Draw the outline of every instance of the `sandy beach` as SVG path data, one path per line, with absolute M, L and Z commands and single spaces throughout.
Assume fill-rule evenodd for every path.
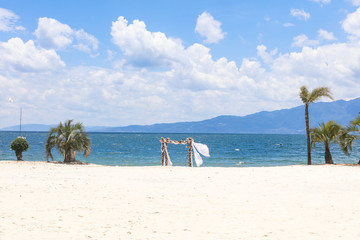
M 68 165 L 39 162 L 10 162 L 0 161 L 0 239 L 166 239 L 242 239 L 246 240 L 263 239 L 349 239 L 360 239 L 360 167 L 352 166 L 296 166 L 257 168 L 199 168 L 177 167 L 115 167 L 92 165 Z

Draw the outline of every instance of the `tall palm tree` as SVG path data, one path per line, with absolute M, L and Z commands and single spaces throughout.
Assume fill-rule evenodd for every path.
M 86 157 L 90 154 L 91 148 L 91 144 L 86 132 L 84 132 L 84 126 L 80 123 L 72 124 L 73 120 L 67 120 L 63 125 L 62 121 L 57 127 L 51 128 L 45 145 L 46 155 L 47 159 L 51 158 L 53 161 L 53 156 L 51 152 L 52 148 L 55 146 L 64 157 L 64 163 L 76 162 L 75 156 L 75 152 L 78 151 L 80 152 L 83 151 L 83 155 Z
M 330 145 L 333 141 L 338 143 L 345 154 L 348 155 L 347 149 L 343 149 L 344 144 L 342 141 L 347 138 L 346 136 L 347 134 L 346 129 L 334 121 L 330 121 L 325 124 L 324 122 L 320 123 L 318 128 L 312 128 L 310 129 L 311 137 L 311 142 L 313 147 L 316 148 L 316 143 L 322 143 L 324 144 L 325 152 L 325 163 L 328 164 L 333 164 L 333 162 L 330 150 Z
M 332 94 L 328 87 L 321 87 L 313 89 L 310 94 L 306 86 L 302 86 L 300 89 L 300 93 L 299 95 L 302 101 L 305 105 L 305 120 L 306 126 L 307 146 L 307 151 L 308 165 L 311 165 L 311 143 L 310 136 L 309 117 L 309 104 L 317 101 L 322 97 L 327 97 L 333 100 Z

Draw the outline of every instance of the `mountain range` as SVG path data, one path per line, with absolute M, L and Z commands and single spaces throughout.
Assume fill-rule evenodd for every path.
M 150 125 L 134 125 L 119 127 L 91 126 L 85 128 L 90 132 L 131 132 L 154 133 L 251 133 L 256 134 L 260 133 L 271 134 L 305 134 L 304 105 L 293 108 L 271 111 L 264 111 L 244 116 L 232 116 L 228 115 L 220 116 L 214 118 L 201 121 L 170 123 L 162 123 Z M 310 127 L 317 126 L 321 121 L 326 122 L 330 120 L 334 120 L 341 124 L 346 125 L 359 114 L 360 108 L 360 97 L 349 101 L 341 100 L 330 102 L 320 102 L 311 104 L 309 108 L 310 118 Z M 55 125 L 31 124 L 25 124 L 21 126 L 23 131 L 47 131 Z M 19 125 L 0 129 L 2 131 L 19 131 Z

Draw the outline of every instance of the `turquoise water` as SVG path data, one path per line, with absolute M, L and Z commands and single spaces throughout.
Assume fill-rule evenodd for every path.
M 206 144 L 209 148 L 211 157 L 207 158 L 203 157 L 204 162 L 203 166 L 218 167 L 247 167 L 270 166 L 280 166 L 298 164 L 306 164 L 307 160 L 306 151 L 306 139 L 305 135 L 290 135 L 286 134 L 282 135 L 262 134 L 150 134 L 128 133 L 89 133 L 92 145 L 92 153 L 88 158 L 84 158 L 79 154 L 76 156 L 78 160 L 85 162 L 107 165 L 132 166 L 150 166 L 161 165 L 160 137 L 170 138 L 174 140 L 184 140 L 188 137 L 192 137 L 197 142 Z M 47 133 L 43 132 L 24 132 L 22 135 L 28 140 L 30 147 L 27 152 L 22 153 L 24 161 L 46 161 L 44 146 L 47 137 Z M 19 134 L 18 132 L 0 132 L 0 160 L 17 160 L 14 153 L 9 147 L 11 143 Z M 340 150 L 336 144 L 331 147 L 334 163 L 357 163 L 360 157 L 360 149 L 359 144 L 355 144 L 353 151 L 350 157 L 345 156 Z M 169 153 L 174 166 L 187 166 L 187 148 L 183 145 L 175 145 L 169 144 Z M 323 148 L 320 144 L 317 149 L 312 152 L 313 164 L 319 164 L 324 163 Z M 63 161 L 63 157 L 54 149 L 54 156 L 56 161 Z

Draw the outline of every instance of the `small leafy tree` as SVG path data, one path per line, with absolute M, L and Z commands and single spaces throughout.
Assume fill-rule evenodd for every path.
M 24 137 L 18 137 L 11 143 L 10 148 L 14 151 L 15 151 L 16 156 L 18 161 L 22 161 L 22 153 L 28 149 L 29 147 L 29 145 L 27 141 Z

